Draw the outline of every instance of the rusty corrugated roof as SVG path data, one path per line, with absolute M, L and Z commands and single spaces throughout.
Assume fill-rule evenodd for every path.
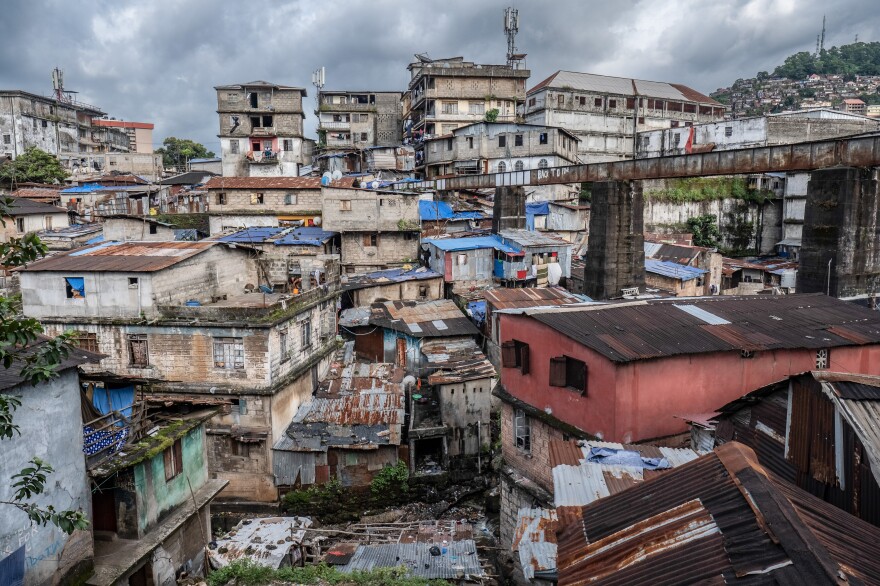
M 188 241 L 153 241 L 149 242 L 106 242 L 84 249 L 77 249 L 32 263 L 21 270 L 30 272 L 49 271 L 74 272 L 152 272 L 164 269 L 198 254 L 220 243 L 209 241 L 192 242 Z
M 880 343 L 880 313 L 821 294 L 795 294 L 782 296 L 763 296 L 680 298 L 618 304 L 597 305 L 586 308 L 557 308 L 527 312 L 535 319 L 615 362 L 625 362 L 679 355 L 726 351 L 819 348 Z M 842 335 L 841 327 L 846 328 L 847 335 Z
M 416 338 L 437 337 L 474 336 L 480 332 L 452 300 L 435 300 L 426 302 L 410 301 L 398 301 L 378 302 L 371 305 L 370 324 L 405 333 Z
M 230 189 L 321 189 L 321 177 L 212 177 L 205 186 L 209 189 L 221 190 Z M 331 187 L 352 187 L 355 178 L 349 177 L 344 177 L 331 183 Z
M 500 309 L 561 305 L 577 303 L 584 301 L 562 287 L 520 288 L 506 288 L 498 287 L 487 290 L 484 294 L 487 303 L 495 309 Z
M 635 584 L 752 583 L 760 577 L 760 583 L 838 584 L 842 581 L 873 583 L 880 581 L 880 529 L 849 515 L 774 476 L 758 465 L 754 451 L 733 441 L 692 462 L 581 509 L 582 520 L 568 523 L 557 533 L 559 586 L 594 584 Z
M 485 378 L 495 377 L 496 373 L 494 366 L 490 363 L 472 338 L 461 340 L 451 340 L 441 339 L 425 341 L 421 344 L 420 350 L 427 360 L 427 368 L 437 369 L 428 376 L 428 383 L 432 385 L 443 385 Z

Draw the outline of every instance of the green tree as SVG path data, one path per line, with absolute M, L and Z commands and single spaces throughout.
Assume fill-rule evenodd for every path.
M 155 150 L 155 153 L 163 155 L 163 164 L 167 167 L 183 165 L 192 158 L 211 158 L 215 156 L 215 153 L 207 150 L 205 146 L 189 139 L 181 139 L 174 137 L 166 137 L 163 142 L 163 146 Z
M 485 114 L 484 121 L 489 122 L 496 122 L 500 112 L 498 108 L 494 108 L 489 110 Z
M 63 167 L 57 157 L 35 147 L 30 147 L 14 160 L 0 165 L 0 184 L 10 185 L 23 182 L 53 183 L 62 181 L 69 175 Z
M 716 216 L 709 214 L 701 216 L 688 218 L 687 224 L 693 236 L 693 244 L 697 246 L 712 248 L 717 247 L 720 239 L 720 234 L 716 222 Z
M 53 339 L 42 339 L 43 329 L 37 320 L 20 316 L 18 304 L 11 299 L 0 296 L 0 360 L 4 369 L 13 369 L 26 382 L 34 386 L 48 381 L 57 376 L 57 367 L 69 354 L 68 337 L 63 335 Z M 57 510 L 51 505 L 42 507 L 32 502 L 31 498 L 44 492 L 47 478 L 53 471 L 50 464 L 34 456 L 27 466 L 10 479 L 13 492 L 11 500 L 0 500 L 0 509 L 4 506 L 15 508 L 27 515 L 31 522 L 43 525 L 51 522 L 67 534 L 88 527 L 88 521 L 81 511 Z M 35 234 L 28 234 L 21 238 L 11 238 L 8 242 L 0 244 L 0 262 L 7 266 L 18 266 L 35 260 L 45 255 L 47 249 Z M 13 422 L 14 412 L 22 404 L 17 397 L 0 393 L 0 441 L 10 439 L 20 434 L 20 428 Z M 12 200 L 8 198 L 0 198 L 0 217 L 7 217 Z

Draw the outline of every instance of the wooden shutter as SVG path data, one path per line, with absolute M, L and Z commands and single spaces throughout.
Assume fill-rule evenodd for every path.
M 504 341 L 501 345 L 502 366 L 506 368 L 512 368 L 516 367 L 516 346 L 514 340 Z
M 552 357 L 550 361 L 550 365 L 549 382 L 550 386 L 562 387 L 566 386 L 566 359 L 563 355 L 558 357 Z
M 519 349 L 520 357 L 520 366 L 522 374 L 528 374 L 530 370 L 529 367 L 529 346 L 526 344 L 522 344 Z

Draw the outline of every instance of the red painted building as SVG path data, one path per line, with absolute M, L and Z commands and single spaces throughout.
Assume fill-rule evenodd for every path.
M 500 314 L 502 329 L 502 392 L 555 419 L 604 440 L 628 443 L 669 436 L 687 431 L 686 423 L 676 415 L 709 412 L 756 389 L 806 371 L 827 369 L 843 372 L 880 375 L 880 313 L 823 295 L 724 297 L 653 300 L 573 308 L 536 309 Z

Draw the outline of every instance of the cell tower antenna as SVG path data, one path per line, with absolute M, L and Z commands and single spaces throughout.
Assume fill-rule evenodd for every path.
M 52 76 L 53 92 L 57 101 L 64 101 L 65 97 L 63 83 L 63 71 L 57 67 L 52 70 Z
M 854 42 L 856 43 L 860 42 L 858 40 L 859 35 L 857 34 L 856 33 Z
M 826 29 L 826 17 L 827 16 L 823 15 L 823 22 L 821 34 L 820 47 L 820 52 L 824 50 L 824 44 Z
M 819 53 L 820 41 L 820 35 L 817 35 L 816 44 L 816 48 L 814 54 L 815 57 L 818 57 Z
M 518 33 L 518 25 L 519 21 L 518 14 L 518 10 L 512 7 L 509 7 L 504 10 L 504 29 L 507 40 L 507 64 L 515 69 L 519 68 L 526 55 L 517 52 L 515 41 L 516 34 Z
M 321 91 L 325 84 L 325 68 L 323 66 L 313 72 L 312 77 L 312 84 L 317 88 L 316 97 L 316 114 L 318 114 L 320 107 L 320 97 Z

